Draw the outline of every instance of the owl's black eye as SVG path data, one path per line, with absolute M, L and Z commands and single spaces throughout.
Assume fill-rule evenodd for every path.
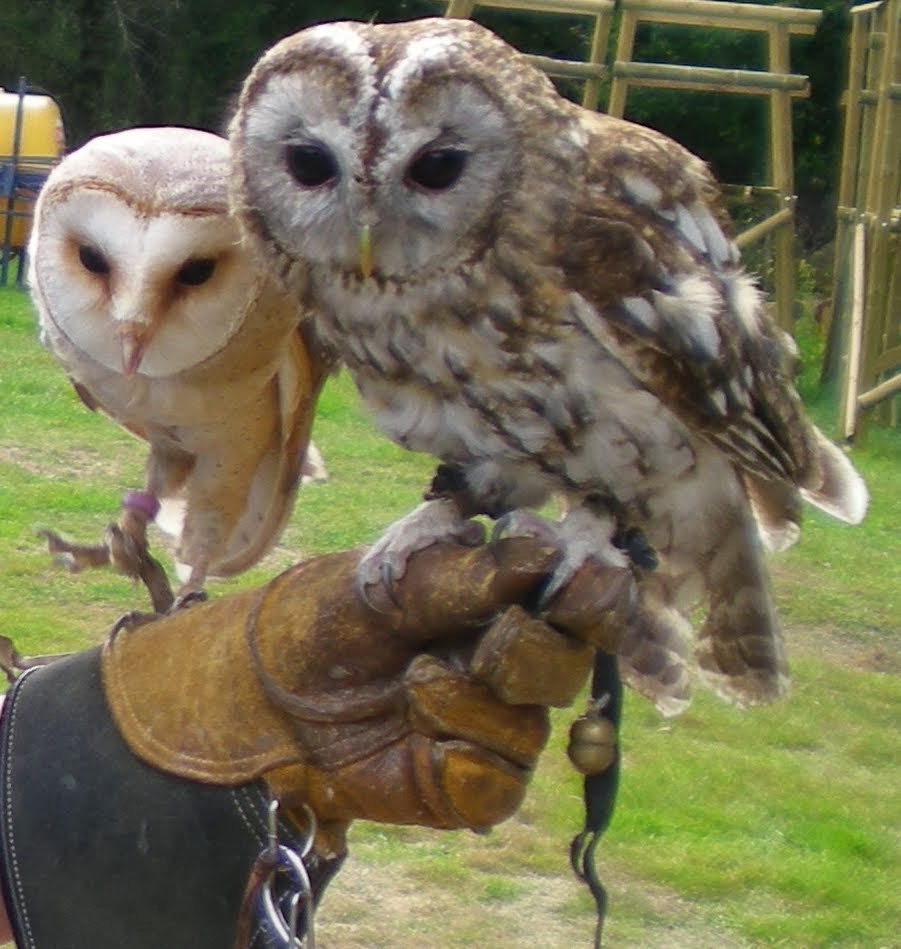
M 444 147 L 423 151 L 411 164 L 407 173 L 410 180 L 421 187 L 431 191 L 441 191 L 452 187 L 459 179 L 466 165 L 467 153 L 457 148 Z
M 212 276 L 217 262 L 211 258 L 195 258 L 187 261 L 179 270 L 176 275 L 176 282 L 185 286 L 199 286 L 207 282 Z
M 285 156 L 288 169 L 295 181 L 302 186 L 312 188 L 327 184 L 338 177 L 338 167 L 334 157 L 325 146 L 318 144 L 304 144 L 302 145 L 287 145 L 285 152 Z
M 94 247 L 87 245 L 79 245 L 79 258 L 85 269 L 91 273 L 98 275 L 108 275 L 111 269 L 110 264 L 102 253 Z

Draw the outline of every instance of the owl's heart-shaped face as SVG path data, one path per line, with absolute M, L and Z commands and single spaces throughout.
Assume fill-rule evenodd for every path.
M 202 362 L 220 350 L 239 327 L 259 281 L 248 255 L 241 251 L 238 224 L 229 216 L 227 199 L 228 145 L 222 138 L 196 130 L 156 128 L 131 130 L 94 139 L 55 169 L 42 192 L 37 208 L 31 251 L 32 279 L 42 321 L 50 321 L 78 350 L 114 372 L 158 378 L 172 376 Z
M 388 279 L 405 278 L 433 268 L 447 268 L 476 254 L 493 236 L 493 224 L 502 212 L 505 196 L 519 184 L 518 124 L 489 83 L 461 67 L 479 54 L 462 46 L 458 32 L 437 25 L 425 35 L 398 27 L 384 35 L 379 27 L 350 23 L 325 24 L 283 41 L 249 81 L 244 105 L 232 125 L 239 173 L 248 187 L 247 201 L 264 217 L 267 234 L 288 257 L 345 273 L 374 273 Z

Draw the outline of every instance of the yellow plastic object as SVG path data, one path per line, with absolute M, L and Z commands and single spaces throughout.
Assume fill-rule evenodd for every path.
M 10 248 L 19 249 L 27 243 L 34 201 L 37 191 L 51 168 L 59 159 L 64 149 L 64 129 L 59 105 L 47 95 L 27 94 L 21 97 L 16 93 L 0 88 L 0 246 L 6 237 L 8 202 L 11 185 L 14 190 L 13 212 L 9 243 Z M 15 157 L 17 114 L 21 104 L 21 122 L 17 152 Z M 15 182 L 11 177 L 15 171 Z

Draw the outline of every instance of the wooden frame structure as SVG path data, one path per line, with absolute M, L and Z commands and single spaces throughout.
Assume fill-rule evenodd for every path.
M 794 206 L 795 197 L 791 99 L 809 95 L 808 77 L 790 73 L 790 37 L 813 34 L 820 19 L 821 11 L 714 0 L 620 0 L 622 15 L 612 70 L 612 80 L 608 112 L 623 117 L 629 88 L 647 87 L 759 96 L 769 99 L 768 183 L 763 186 L 741 186 L 741 191 L 775 203 L 775 209 L 765 218 L 737 236 L 738 247 L 744 248 L 772 235 L 776 319 L 785 330 L 793 329 L 796 275 Z M 632 61 L 636 32 L 641 23 L 676 25 L 689 28 L 726 30 L 763 33 L 768 43 L 768 71 L 728 69 Z
M 607 71 L 603 63 L 615 4 L 606 0 L 525 0 L 502 2 L 498 0 L 448 0 L 446 16 L 471 17 L 477 7 L 594 16 L 596 22 L 586 63 L 572 63 L 532 56 L 531 60 L 552 76 L 586 79 L 583 104 L 592 109 L 598 106 L 601 81 L 608 72 L 611 82 L 607 112 L 620 117 L 624 116 L 628 91 L 634 87 L 653 87 L 766 97 L 769 101 L 770 132 L 768 146 L 769 182 L 764 186 L 738 185 L 737 190 L 745 197 L 761 198 L 776 206 L 768 216 L 739 234 L 736 241 L 741 249 L 771 236 L 776 314 L 780 326 L 791 331 L 794 317 L 796 272 L 794 207 L 795 203 L 791 99 L 809 95 L 807 76 L 790 73 L 790 37 L 813 34 L 821 17 L 821 11 L 715 0 L 617 0 L 616 7 L 620 11 L 619 32 L 612 64 Z M 742 70 L 633 61 L 636 32 L 641 24 L 665 24 L 700 29 L 716 29 L 763 33 L 768 41 L 768 70 Z
M 599 105 L 602 80 L 608 71 L 605 64 L 610 30 L 614 14 L 615 0 L 521 0 L 517 2 L 501 0 L 449 0 L 445 16 L 466 19 L 471 18 L 476 7 L 481 7 L 583 16 L 593 18 L 593 27 L 586 61 L 576 61 L 557 59 L 536 55 L 527 56 L 532 63 L 552 77 L 585 80 L 582 106 L 591 109 L 597 109 Z
M 850 44 L 848 82 L 844 99 L 845 120 L 837 219 L 832 318 L 843 336 L 838 433 L 848 440 L 856 435 L 867 418 L 861 411 L 877 406 L 901 391 L 901 177 L 901 0 L 879 0 L 851 8 L 852 27 Z M 897 400 L 884 409 L 884 420 L 897 425 Z

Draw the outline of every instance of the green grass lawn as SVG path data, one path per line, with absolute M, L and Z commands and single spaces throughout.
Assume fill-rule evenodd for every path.
M 854 458 L 872 490 L 872 509 L 865 525 L 851 530 L 810 512 L 800 544 L 771 561 L 777 598 L 785 624 L 795 683 L 790 697 L 771 707 L 743 713 L 701 693 L 687 713 L 668 723 L 635 696 L 627 696 L 623 733 L 624 769 L 617 815 L 601 848 L 602 874 L 611 888 L 610 945 L 679 947 L 820 946 L 901 947 L 901 776 L 897 738 L 901 700 L 900 438 L 896 432 L 875 429 Z M 575 712 L 557 712 L 554 736 L 520 814 L 486 838 L 359 824 L 352 833 L 352 859 L 325 899 L 321 915 L 322 938 L 332 946 L 588 946 L 592 925 L 592 904 L 568 872 L 566 848 L 581 822 L 580 787 L 562 752 L 564 732 Z M 14 290 L 0 290 L 0 628 L 26 655 L 75 649 L 100 640 L 113 618 L 147 603 L 143 592 L 121 577 L 102 571 L 72 576 L 53 565 L 34 532 L 44 525 L 81 540 L 95 540 L 115 514 L 123 490 L 141 485 L 142 445 L 82 407 L 36 337 L 27 297 Z M 305 488 L 280 544 L 259 567 L 233 582 L 210 584 L 211 596 L 259 583 L 301 557 L 366 542 L 418 501 L 433 464 L 404 452 L 374 434 L 346 376 L 331 380 L 322 399 L 314 433 L 332 475 L 329 483 Z

